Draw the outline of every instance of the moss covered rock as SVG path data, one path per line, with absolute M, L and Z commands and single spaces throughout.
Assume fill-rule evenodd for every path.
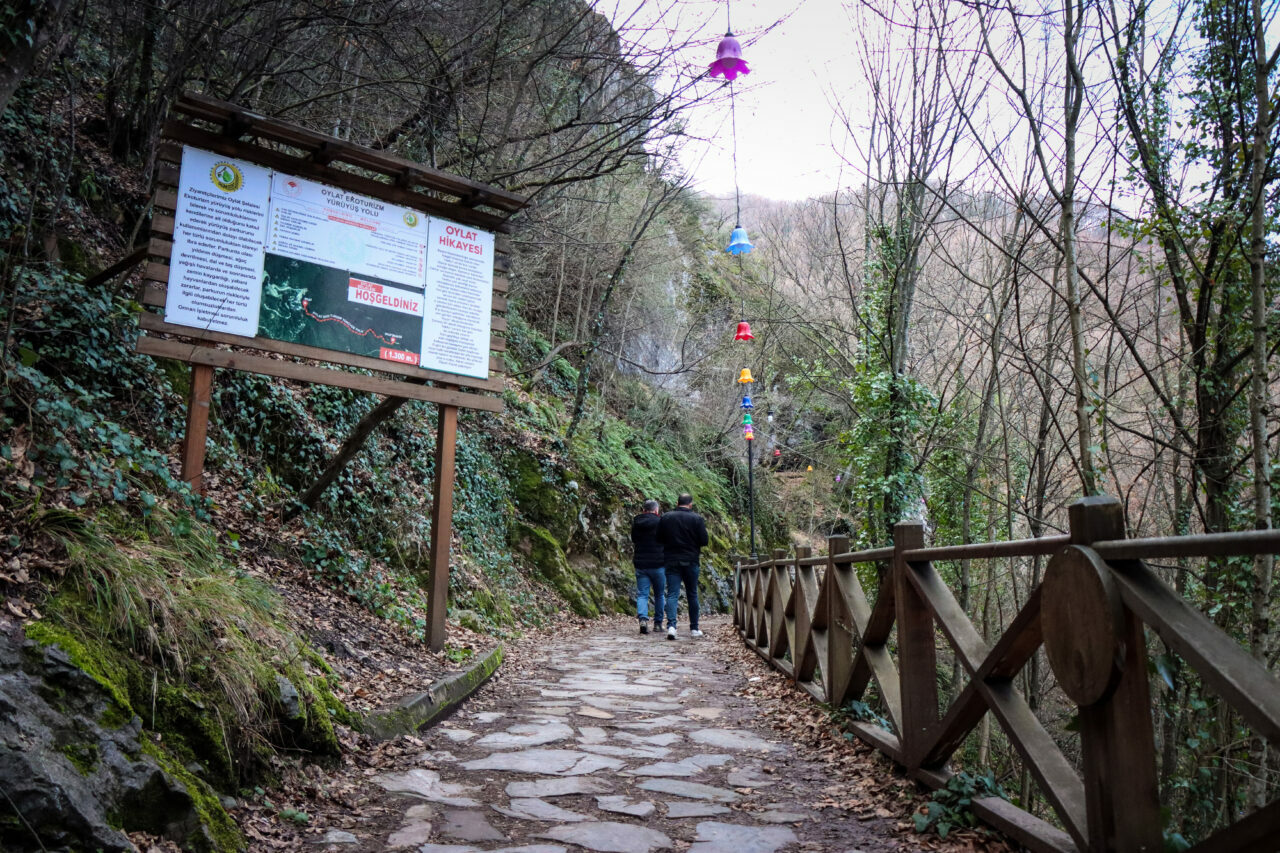
M 27 637 L 14 625 L 0 632 L 0 787 L 7 795 L 0 803 L 0 849 L 77 849 L 115 851 L 133 850 L 124 832 L 141 831 L 169 838 L 197 851 L 231 851 L 245 848 L 242 837 L 210 788 L 185 770 L 182 763 L 142 730 L 141 720 L 133 713 L 123 682 L 127 677 L 112 652 L 66 634 L 60 627 L 36 622 Z
M 601 611 L 600 603 L 605 597 L 599 581 L 572 569 L 558 540 L 545 528 L 523 523 L 516 523 L 512 529 L 512 543 L 529 561 L 539 576 L 547 582 L 566 602 L 575 613 L 590 618 L 599 616 Z

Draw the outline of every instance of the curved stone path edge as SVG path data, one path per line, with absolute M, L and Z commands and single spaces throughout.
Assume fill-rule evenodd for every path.
M 504 658 L 503 646 L 499 645 L 467 669 L 442 678 L 423 693 L 405 697 L 394 709 L 370 712 L 363 720 L 363 730 L 376 739 L 387 740 L 406 734 L 412 734 L 441 720 L 457 708 L 485 684 L 496 673 Z

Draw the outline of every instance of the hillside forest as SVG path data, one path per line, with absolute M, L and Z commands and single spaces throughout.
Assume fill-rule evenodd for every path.
M 205 496 L 193 494 L 176 476 L 191 374 L 186 364 L 136 355 L 138 270 L 97 275 L 148 240 L 157 140 L 175 97 L 193 91 L 529 197 L 514 224 L 504 412 L 460 416 L 449 621 L 459 636 L 503 638 L 552 628 L 558 619 L 630 612 L 629 522 L 642 500 L 692 492 L 711 529 L 702 586 L 712 606 L 728 606 L 733 555 L 750 552 L 739 368 L 753 371 L 757 429 L 754 496 L 757 551 L 824 545 L 831 534 L 868 547 L 890 543 L 895 522 L 919 518 L 935 544 L 1029 538 L 1066 530 L 1066 505 L 1085 494 L 1120 498 L 1131 537 L 1274 527 L 1280 423 L 1271 371 L 1280 342 L 1277 165 L 1280 41 L 1274 0 L 1201 0 L 974 4 L 936 0 L 849 0 L 840 21 L 863 75 L 829 94 L 846 166 L 825 195 L 800 202 L 699 195 L 683 165 L 691 114 L 727 110 L 729 86 L 704 75 L 722 26 L 722 6 L 673 2 L 647 2 L 645 13 L 587 0 L 118 0 L 16 0 L 0 12 L 0 569 L 8 614 L 37 642 L 56 643 L 165 740 L 157 761 L 210 767 L 198 788 L 227 793 L 270 780 L 277 752 L 303 742 L 317 755 L 339 751 L 333 727 L 353 724 L 309 638 L 281 615 L 271 569 L 296 571 L 422 641 L 436 407 L 409 402 L 379 426 L 334 483 L 306 507 L 298 501 L 377 398 L 351 391 L 220 370 L 214 385 Z M 1276 797 L 1280 760 L 1153 636 L 1160 777 L 1172 850 Z M 1278 655 L 1273 559 L 1170 560 L 1161 575 L 1270 667 Z M 1041 579 L 1041 558 L 954 561 L 939 566 L 978 630 L 995 637 Z M 962 761 L 1027 809 L 1048 814 L 1018 756 L 988 720 L 965 744 Z M 1070 756 L 1080 758 L 1071 710 L 1040 660 L 1016 684 Z M 757 249 L 735 259 L 723 251 L 738 215 Z M 299 686 L 303 720 L 284 719 L 278 678 Z M 938 672 L 944 694 L 962 683 L 950 662 Z M 876 718 L 873 696 L 839 713 Z M 749 345 L 731 340 L 740 319 L 756 333 Z M 237 846 L 225 815 L 215 848 Z M 742 97 L 767 74 L 737 83 Z

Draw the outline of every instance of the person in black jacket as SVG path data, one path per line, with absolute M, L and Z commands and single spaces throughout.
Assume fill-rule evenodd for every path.
M 698 581 L 700 550 L 709 543 L 704 518 L 693 510 L 693 497 L 687 493 L 678 496 L 676 509 L 660 517 L 656 540 L 663 546 L 666 581 L 667 638 L 675 641 L 677 634 L 677 606 L 681 582 L 684 583 L 688 605 L 691 637 L 702 637 L 699 627 Z
M 634 517 L 631 528 L 631 538 L 634 546 L 633 561 L 636 572 L 637 596 L 637 610 L 640 634 L 649 634 L 649 593 L 651 586 L 653 591 L 655 628 L 660 631 L 662 627 L 666 585 L 663 547 L 657 541 L 656 536 L 660 521 L 659 503 L 655 500 L 646 500 L 643 505 L 643 512 Z

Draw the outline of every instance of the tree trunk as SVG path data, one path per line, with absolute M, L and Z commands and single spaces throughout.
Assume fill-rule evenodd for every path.
M 6 111 L 9 102 L 53 34 L 70 4 L 65 0 L 19 0 L 19 8 L 12 12 L 14 28 L 24 28 L 28 21 L 32 24 L 30 43 L 23 37 L 15 38 L 10 46 L 0 48 L 0 116 Z

